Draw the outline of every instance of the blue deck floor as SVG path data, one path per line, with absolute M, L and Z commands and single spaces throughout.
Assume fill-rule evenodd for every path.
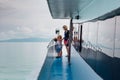
M 98 75 L 97 75 L 95 71 L 88 65 L 76 51 L 72 46 L 71 59 L 71 65 L 68 64 L 67 56 L 66 58 L 64 54 L 62 58 L 56 58 L 52 57 L 54 58 L 48 57 L 46 59 L 45 64 L 44 64 L 39 76 L 38 75 L 38 80 L 104 80 Z M 65 53 L 65 49 L 63 49 L 63 53 Z M 50 50 L 49 53 L 47 54 L 50 54 Z M 51 53 L 53 53 L 52 51 Z
M 50 76 L 50 80 L 73 80 L 72 77 L 71 69 L 70 65 L 68 65 L 67 57 L 64 57 L 60 58 L 56 58 L 53 63 L 51 69 Z

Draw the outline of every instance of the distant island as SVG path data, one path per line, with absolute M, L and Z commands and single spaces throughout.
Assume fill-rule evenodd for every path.
M 0 40 L 0 42 L 49 42 L 50 40 L 51 39 L 43 38 L 24 38 L 22 39 L 12 39 L 4 40 Z

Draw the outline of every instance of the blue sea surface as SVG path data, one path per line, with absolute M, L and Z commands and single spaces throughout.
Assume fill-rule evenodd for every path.
M 38 75 L 40 71 L 46 56 L 47 52 L 47 46 L 48 42 L 32 42 L 34 43 L 26 42 L 15 42 L 11 43 L 13 42 L 8 43 L 4 42 L 5 43 L 0 43 L 0 80 L 36 80 Z

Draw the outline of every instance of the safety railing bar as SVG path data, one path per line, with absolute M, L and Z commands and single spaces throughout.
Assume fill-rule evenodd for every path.
M 87 49 L 87 47 L 92 49 L 96 51 L 102 51 L 102 48 L 101 50 L 100 46 L 92 44 L 90 41 L 86 41 L 88 42 L 84 42 L 83 46 L 84 44 Z
M 53 39 L 49 42 L 49 43 L 47 47 L 48 48 L 55 45 L 55 43 Z

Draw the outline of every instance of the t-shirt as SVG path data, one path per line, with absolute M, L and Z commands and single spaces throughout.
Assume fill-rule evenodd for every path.
M 64 40 L 68 40 L 69 38 L 69 30 L 68 30 L 64 32 Z
M 59 41 L 57 41 L 55 47 L 56 52 L 59 53 L 62 49 L 62 43 Z
M 59 41 L 57 41 L 56 44 L 58 47 L 58 48 L 62 48 L 62 43 Z

